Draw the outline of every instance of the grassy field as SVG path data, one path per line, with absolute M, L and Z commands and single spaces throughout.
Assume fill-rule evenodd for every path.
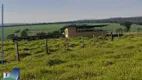
M 25 26 L 11 27 L 6 27 L 4 28 L 5 32 L 4 31 L 5 37 L 6 39 L 7 35 L 12 34 L 17 30 L 20 30 L 21 31 L 25 29 L 29 29 L 36 32 L 32 33 L 33 35 L 34 34 L 41 31 L 46 32 L 51 32 L 57 30 L 58 30 L 66 24 L 57 24 L 59 25 L 54 24 L 52 25 L 41 25 L 29 26 Z M 0 37 L 1 35 L 1 27 L 0 29 Z M 31 33 L 29 34 L 30 36 L 31 34 Z
M 17 29 L 18 30 L 22 31 L 24 29 L 28 29 L 31 31 L 27 34 L 30 35 L 34 35 L 38 32 L 42 32 L 40 31 L 45 32 L 47 32 L 45 33 L 54 31 L 58 30 L 64 26 L 68 24 L 51 24 L 49 25 L 44 25 L 30 26 L 26 26 L 12 27 L 5 27 L 5 31 L 4 35 L 5 33 L 5 38 L 10 34 L 14 33 Z M 119 25 L 119 24 L 114 23 L 110 23 L 109 26 L 104 27 L 103 29 L 109 31 L 114 31 L 119 28 L 123 28 L 124 30 L 124 27 Z M 136 31 L 137 28 L 142 28 L 142 26 L 138 25 L 132 25 L 131 31 Z M 1 27 L 0 29 L 0 39 L 1 37 Z M 94 23 L 94 25 L 96 24 L 98 23 Z M 91 24 L 92 26 L 92 23 Z
M 142 41 L 142 35 L 126 35 L 120 38 L 115 38 L 113 42 L 112 42 L 108 36 L 105 40 L 101 40 L 101 37 L 99 37 L 95 38 L 95 44 L 93 44 L 93 40 L 94 39 L 85 37 L 84 39 L 85 41 L 85 47 L 81 49 L 81 39 L 80 37 L 76 38 L 70 38 L 69 41 L 69 46 L 70 46 L 69 50 L 65 50 L 65 39 L 62 38 L 58 39 L 49 39 L 48 42 L 50 54 L 49 55 L 45 54 L 45 49 L 44 40 L 40 40 L 28 42 L 29 41 L 23 41 L 19 42 L 19 48 L 20 52 L 21 62 L 17 62 L 16 59 L 15 47 L 13 42 L 5 42 L 5 58 L 6 62 L 5 65 L 0 65 L 0 72 L 6 71 L 10 71 L 14 68 L 16 67 L 21 69 L 21 80 L 142 80 L 142 75 L 141 77 L 142 71 Z

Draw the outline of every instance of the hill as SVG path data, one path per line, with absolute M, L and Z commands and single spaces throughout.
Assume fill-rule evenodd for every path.
M 142 53 L 142 35 L 136 35 L 132 34 L 134 35 L 126 35 L 120 38 L 115 38 L 113 42 L 111 40 L 110 42 L 110 37 L 108 37 L 104 40 L 103 41 L 101 37 L 97 37 L 94 39 L 96 43 L 93 43 L 93 39 L 91 38 L 86 37 L 84 38 L 85 42 L 85 46 L 83 49 L 81 46 L 81 39 L 80 37 L 76 38 L 70 38 L 69 41 L 69 48 L 67 51 L 65 48 L 65 39 L 62 38 L 58 39 L 49 39 L 48 42 L 50 54 L 49 55 L 45 54 L 45 47 L 44 40 L 33 41 L 29 42 L 27 41 L 23 41 L 19 42 L 19 48 L 21 60 L 22 61 L 18 62 L 16 60 L 15 46 L 13 42 L 5 42 L 5 58 L 6 62 L 4 66 L 0 65 L 0 72 L 7 71 L 11 71 L 13 67 L 14 68 L 17 67 L 21 69 L 21 80 L 140 80 L 142 79 L 140 74 L 142 74 Z
M 135 24 L 141 24 L 142 22 L 142 17 L 118 17 L 114 18 L 103 19 L 99 19 L 85 20 L 79 20 L 75 22 L 84 23 L 118 23 L 122 22 L 127 21 L 131 22 Z
M 57 24 L 69 24 L 84 23 L 118 23 L 122 22 L 127 21 L 131 22 L 135 24 L 139 24 L 142 25 L 142 16 L 138 16 L 140 17 L 118 17 L 103 19 L 95 19 L 81 20 L 70 21 L 62 22 L 57 22 L 43 23 L 9 23 L 5 24 L 5 27 L 9 27 L 24 26 L 33 26 L 38 25 L 36 26 L 40 25 L 44 25 Z

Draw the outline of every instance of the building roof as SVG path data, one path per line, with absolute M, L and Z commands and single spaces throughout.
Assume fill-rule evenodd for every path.
M 63 27 L 62 29 L 69 28 L 70 27 L 83 28 L 89 28 L 100 27 L 104 27 L 109 25 L 107 24 L 104 24 L 100 25 L 68 25 Z
M 85 29 L 83 28 L 87 29 L 97 27 L 103 27 L 108 26 L 108 24 L 96 25 L 78 25 L 74 24 L 76 25 L 69 25 L 65 26 L 60 29 L 61 32 L 64 32 L 65 29 L 70 27 L 74 27 L 78 29 Z

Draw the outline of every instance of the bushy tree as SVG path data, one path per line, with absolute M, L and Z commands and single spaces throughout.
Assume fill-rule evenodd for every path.
M 14 39 L 12 38 L 17 37 L 13 34 L 11 34 L 7 36 L 7 39 Z
M 35 35 L 39 38 L 38 39 L 46 38 L 44 37 L 46 37 L 46 33 L 44 32 L 40 32 Z
M 21 37 L 28 37 L 28 35 L 26 31 L 24 30 L 22 31 L 21 32 Z
M 59 31 L 54 31 L 50 33 L 49 34 L 56 38 L 61 36 L 62 33 L 59 29 Z
M 123 29 L 122 28 L 118 28 L 117 30 L 116 28 L 116 33 L 123 33 Z
M 26 28 L 26 29 L 23 30 L 28 31 L 30 30 Z
M 141 32 L 142 30 L 142 28 L 137 28 L 137 32 Z
M 17 30 L 13 33 L 20 33 L 20 30 Z
M 120 25 L 124 26 L 126 28 L 126 32 L 129 32 L 131 27 L 132 23 L 128 21 L 125 22 L 120 23 Z

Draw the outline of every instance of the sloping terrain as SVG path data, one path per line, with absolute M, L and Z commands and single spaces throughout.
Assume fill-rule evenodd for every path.
M 66 40 L 62 38 L 58 39 L 50 39 L 49 38 L 48 43 L 50 54 L 46 54 L 45 51 L 45 47 L 44 40 L 30 41 L 31 42 L 25 41 L 23 41 L 19 42 L 19 49 L 21 61 L 17 63 L 16 59 L 15 44 L 12 42 L 5 42 L 5 61 L 6 59 L 5 65 L 0 65 L 0 72 L 6 71 L 10 71 L 14 68 L 20 68 L 21 70 L 21 80 L 141 80 L 142 78 L 142 35 L 126 35 L 120 38 L 115 38 L 112 42 L 110 37 L 106 37 L 104 41 L 101 37 L 94 38 L 96 39 L 84 37 L 85 46 L 83 49 L 81 46 L 81 38 L 73 38 L 69 39 L 69 48 L 70 49 L 66 50 L 65 45 Z M 92 42 L 95 41 L 95 43 Z

